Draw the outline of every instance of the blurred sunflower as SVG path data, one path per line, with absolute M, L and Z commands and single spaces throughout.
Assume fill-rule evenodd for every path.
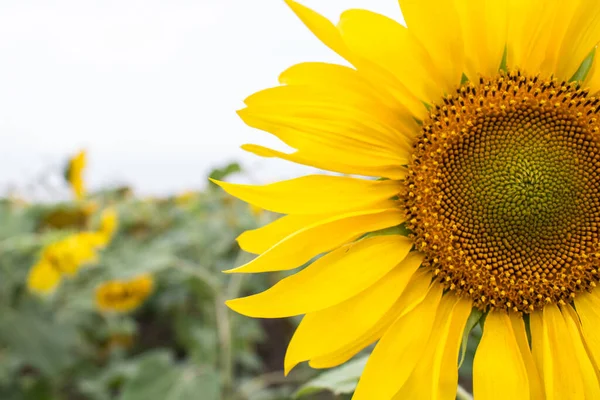
M 29 291 L 40 294 L 49 294 L 55 290 L 65 276 L 72 277 L 85 265 L 96 262 L 98 258 L 98 250 L 105 248 L 113 238 L 118 225 L 118 218 L 114 209 L 109 208 L 102 211 L 99 230 L 93 231 L 83 231 L 68 236 L 43 248 L 41 256 L 37 263 L 30 269 L 27 283 Z
M 74 194 L 76 199 L 80 200 L 84 198 L 86 193 L 85 184 L 83 173 L 86 167 L 87 163 L 87 157 L 86 152 L 82 150 L 70 159 L 66 171 L 66 178 L 69 183 Z
M 123 313 L 131 311 L 140 306 L 148 297 L 152 293 L 154 286 L 154 280 L 151 275 L 145 274 L 129 280 L 113 280 L 105 282 L 96 289 L 96 304 L 98 309 L 102 311 L 110 311 Z
M 305 314 L 290 343 L 285 360 L 285 372 L 304 360 L 317 369 L 337 366 L 377 341 L 354 395 L 353 399 L 454 399 L 457 391 L 459 347 L 464 336 L 479 319 L 484 331 L 475 356 L 473 377 L 475 399 L 600 399 L 600 290 L 596 290 L 599 260 L 600 191 L 600 68 L 593 55 L 600 36 L 600 4 L 591 1 L 495 0 L 399 0 L 406 27 L 382 15 L 362 10 L 344 11 L 337 26 L 310 9 L 288 0 L 288 5 L 321 41 L 348 61 L 353 67 L 311 62 L 295 65 L 279 76 L 282 85 L 250 95 L 239 114 L 249 126 L 270 132 L 297 151 L 289 154 L 256 145 L 245 145 L 244 149 L 264 157 L 275 157 L 339 173 L 384 178 L 379 181 L 349 177 L 312 175 L 260 187 L 219 182 L 227 192 L 257 206 L 288 215 L 260 229 L 246 232 L 237 239 L 242 248 L 260 256 L 229 273 L 250 273 L 291 270 L 324 253 L 317 261 L 263 293 L 227 302 L 233 310 L 252 317 L 275 318 Z

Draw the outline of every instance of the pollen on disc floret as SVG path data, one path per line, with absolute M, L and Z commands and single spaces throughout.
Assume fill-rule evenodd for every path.
M 482 79 L 478 84 L 466 83 L 432 109 L 416 142 L 407 180 L 406 206 L 410 216 L 409 227 L 414 232 L 417 250 L 426 254 L 425 264 L 446 287 L 460 295 L 471 297 L 479 309 L 499 308 L 528 313 L 549 304 L 570 302 L 578 293 L 593 288 L 598 280 L 600 208 L 600 125 L 598 119 L 600 101 L 576 84 L 524 76 L 517 72 L 501 74 L 491 79 Z

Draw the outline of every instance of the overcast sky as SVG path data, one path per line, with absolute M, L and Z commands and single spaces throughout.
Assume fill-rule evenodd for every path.
M 43 170 L 58 165 L 70 154 L 81 148 L 88 149 L 90 160 L 88 178 L 92 186 L 129 182 L 140 192 L 158 194 L 200 187 L 208 170 L 231 160 L 241 160 L 253 173 L 253 180 L 266 181 L 295 175 L 304 170 L 281 161 L 262 160 L 238 149 L 244 143 L 274 144 L 268 135 L 244 126 L 235 114 L 246 96 L 259 89 L 275 85 L 279 73 L 292 64 L 303 61 L 340 61 L 311 34 L 281 0 L 78 0 L 60 1 L 38 0 L 3 0 L 0 4 L 0 138 L 0 185 L 25 182 Z M 346 8 L 366 8 L 400 19 L 400 12 L 396 0 L 306 0 L 302 2 L 336 21 L 340 13 Z

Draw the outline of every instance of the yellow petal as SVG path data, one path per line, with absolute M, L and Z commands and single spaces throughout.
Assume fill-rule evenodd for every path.
M 342 15 L 338 24 L 339 29 L 345 42 L 352 52 L 370 60 L 389 72 L 401 83 L 417 97 L 430 104 L 434 101 L 438 101 L 444 93 L 437 83 L 439 79 L 439 73 L 432 63 L 431 59 L 424 48 L 409 31 L 408 29 L 391 19 L 379 14 L 364 10 L 356 9 L 345 11 Z
M 575 73 L 581 64 L 600 40 L 600 8 L 596 1 L 588 0 L 583 0 L 579 2 L 579 6 L 575 11 L 570 23 L 569 27 L 564 35 L 564 39 L 560 49 L 556 71 L 556 76 L 562 79 L 570 79 Z
M 540 317 L 530 318 L 534 355 L 536 354 L 535 341 L 541 339 L 541 357 L 535 357 L 537 363 L 541 361 L 542 365 L 537 368 L 541 371 L 545 388 L 546 398 L 551 400 L 584 398 L 584 387 L 574 349 L 567 327 L 560 311 L 555 304 L 545 305 Z
M 503 311 L 490 311 L 486 318 L 482 338 L 479 344 L 474 358 L 473 371 L 474 397 L 478 399 L 495 400 L 513 399 L 518 400 L 529 400 L 529 385 L 527 371 L 508 314 Z
M 551 42 L 552 33 L 556 18 L 562 18 L 557 15 L 559 0 L 535 0 L 528 2 L 520 2 L 516 0 L 509 0 L 509 4 L 513 7 L 509 12 L 510 17 L 509 22 L 508 67 L 519 67 L 522 71 L 532 75 L 544 72 L 543 68 L 548 62 L 550 54 L 549 49 L 556 48 L 557 44 Z M 514 17 L 516 12 L 528 12 L 527 16 L 521 15 Z M 513 56 L 520 58 L 518 63 L 513 63 Z M 549 75 L 554 75 L 554 71 L 548 71 Z M 516 42 L 520 36 L 520 44 Z M 516 48 L 515 52 L 511 52 L 512 48 Z
M 236 184 L 211 180 L 230 194 L 246 202 L 270 211 L 286 214 L 316 214 L 339 213 L 364 208 L 379 203 L 399 194 L 404 189 L 401 182 L 391 180 L 377 181 L 338 176 L 316 175 L 309 175 L 293 179 L 265 185 L 250 185 Z
M 286 215 L 260 228 L 246 231 L 236 239 L 241 249 L 247 252 L 255 254 L 259 254 L 264 252 L 277 243 L 286 237 L 297 231 L 318 221 L 332 217 L 329 215 Z
M 600 55 L 597 49 L 596 55 L 594 58 L 592 66 L 590 70 L 586 79 L 584 87 L 589 88 L 591 94 L 596 95 L 600 90 Z
M 586 349 L 581 332 L 579 320 L 575 312 L 569 304 L 562 308 L 562 312 L 574 351 L 574 355 L 579 367 L 581 377 L 583 382 L 586 399 L 600 399 L 600 388 L 598 380 L 598 370 L 594 365 Z
M 600 366 L 600 299 L 598 295 L 598 289 L 596 289 L 591 293 L 583 293 L 578 295 L 575 299 L 575 306 L 581 322 L 582 332 L 586 343 L 590 351 L 590 353 L 596 365 Z
M 324 309 L 340 303 L 363 291 L 374 284 L 406 257 L 413 244 L 411 239 L 397 235 L 389 235 L 369 238 L 344 246 L 327 254 L 296 274 L 283 279 L 271 288 L 259 294 L 228 301 L 227 305 L 233 310 L 244 315 L 262 318 L 278 318 L 303 314 Z M 419 264 L 414 262 L 412 273 L 417 268 Z
M 340 173 L 379 177 L 383 177 L 391 179 L 404 179 L 407 172 L 406 168 L 396 162 L 383 163 L 377 158 L 354 157 L 349 153 L 326 154 L 318 149 L 305 149 L 290 154 L 267 148 L 262 146 L 251 144 L 245 144 L 241 148 L 262 157 L 272 158 L 274 157 L 300 164 Z
M 508 22 L 507 43 L 507 65 L 512 69 L 519 69 L 524 72 L 534 75 L 539 72 L 539 67 L 544 59 L 543 51 L 532 54 L 534 48 L 545 50 L 546 46 L 536 46 L 540 33 L 548 33 L 543 31 L 546 23 L 551 20 L 550 15 L 553 10 L 553 7 L 545 7 L 544 0 L 532 0 L 528 1 L 516 0 L 508 0 L 508 14 L 510 17 Z
M 460 18 L 465 49 L 465 73 L 471 81 L 477 82 L 480 76 L 493 76 L 498 73 L 506 45 L 507 23 L 507 0 L 464 0 L 456 2 L 456 8 Z
M 114 236 L 118 228 L 118 214 L 114 208 L 107 208 L 102 212 L 101 217 L 101 225 L 99 231 L 95 232 L 100 236 L 102 240 L 100 244 L 104 246 L 110 242 Z
M 343 103 L 354 102 L 370 104 L 370 107 L 385 111 L 384 115 L 393 116 L 399 122 L 401 127 L 409 132 L 417 133 L 420 128 L 414 118 L 413 114 L 400 103 L 394 95 L 384 88 L 379 83 L 375 83 L 368 79 L 360 72 L 354 69 L 340 65 L 315 62 L 306 62 L 292 66 L 281 74 L 279 78 L 280 83 L 288 85 L 307 86 L 318 89 L 325 98 L 337 97 L 338 101 Z M 317 102 L 321 99 L 313 99 Z
M 399 0 L 403 15 L 409 29 L 424 46 L 432 58 L 434 65 L 443 66 L 440 70 L 442 77 L 440 84 L 441 89 L 447 93 L 454 91 L 460 83 L 464 69 L 464 50 L 459 17 L 453 1 L 443 0 Z
M 543 313 L 539 310 L 529 314 L 530 320 L 531 350 L 531 351 L 542 386 L 544 386 L 544 344 Z
M 351 62 L 353 57 L 347 48 L 338 31 L 332 23 L 324 17 L 312 10 L 292 0 L 285 0 L 286 3 L 301 20 L 313 34 L 332 50 Z
M 419 305 L 412 311 L 397 320 L 385 333 L 376 346 L 367 363 L 354 394 L 353 400 L 390 399 L 408 378 L 420 358 L 430 336 L 436 334 L 432 331 L 440 303 L 442 292 L 441 285 L 436 285 Z
M 242 118 L 247 125 L 273 134 L 289 146 L 297 150 L 323 155 L 329 153 L 335 159 L 347 160 L 351 165 L 353 156 L 359 160 L 366 159 L 376 165 L 408 165 L 409 156 L 408 139 L 397 137 L 393 145 L 390 138 L 380 139 L 374 134 L 378 128 L 373 125 L 369 126 L 369 120 L 375 120 L 371 117 L 359 121 L 358 114 L 346 113 L 342 115 L 334 115 L 334 113 L 321 110 L 320 113 L 328 113 L 328 116 L 315 116 L 311 117 L 299 116 L 290 117 L 281 115 L 274 109 L 258 109 L 254 107 L 238 111 L 238 115 Z
M 541 67 L 542 73 L 546 76 L 550 76 L 556 74 L 557 66 L 562 57 L 560 49 L 565 42 L 567 30 L 571 24 L 576 11 L 580 6 L 581 0 L 563 1 L 552 0 L 549 4 L 554 11 L 553 22 L 547 33 L 548 39 L 548 44 L 545 49 L 546 55 L 544 62 Z M 558 77 L 561 79 L 568 79 L 572 76 L 567 77 Z M 566 42 L 570 48 L 574 44 Z
M 388 92 L 380 90 L 356 70 L 352 68 L 340 65 L 320 62 L 304 62 L 292 66 L 279 75 L 279 81 L 281 84 L 294 85 L 304 85 L 329 88 L 329 90 L 334 90 L 354 95 L 358 94 L 373 101 L 379 102 L 385 107 L 390 108 L 395 110 L 399 108 L 399 104 Z M 412 119 L 410 115 L 406 115 L 404 122 L 411 125 L 414 129 L 418 129 L 416 122 Z
M 376 323 L 366 330 L 355 337 L 349 337 L 344 341 L 339 341 L 336 347 L 331 347 L 328 354 L 316 356 L 310 360 L 309 365 L 314 368 L 330 368 L 342 364 L 350 359 L 365 348 L 381 338 L 390 326 L 399 318 L 410 312 L 422 302 L 426 295 L 431 285 L 432 273 L 427 270 L 419 270 L 413 277 L 398 300 L 392 306 Z M 325 315 L 319 317 L 324 319 Z M 334 308 L 330 309 L 332 313 Z
M 357 238 L 362 234 L 398 225 L 404 222 L 406 218 L 403 212 L 397 209 L 359 211 L 341 215 L 317 222 L 306 227 L 285 238 L 267 251 L 248 263 L 234 269 L 224 272 L 233 273 L 252 273 L 290 270 L 302 265 L 318 255 L 331 250 L 341 245 Z
M 285 369 L 287 373 L 300 362 L 305 361 L 337 351 L 354 342 L 373 327 L 387 313 L 402 294 L 414 273 L 423 260 L 423 255 L 416 253 L 411 253 L 396 267 L 382 279 L 363 292 L 335 306 L 315 312 L 309 313 L 305 316 L 296 330 L 287 350 L 285 360 Z M 430 285 L 428 280 L 425 289 Z
M 54 291 L 60 283 L 61 279 L 61 274 L 51 263 L 44 259 L 43 259 L 33 266 L 29 272 L 27 283 L 28 290 L 34 293 L 44 294 L 48 294 Z
M 377 151 L 395 159 L 392 149 L 408 150 L 418 128 L 413 120 L 399 118 L 398 111 L 387 107 L 379 101 L 370 98 L 361 93 L 354 93 L 324 86 L 293 85 L 295 86 L 280 86 L 263 90 L 252 95 L 244 101 L 248 107 L 237 112 L 247 125 L 272 133 L 293 148 L 300 149 L 305 148 L 312 143 L 322 143 L 334 147 L 360 145 L 369 147 L 358 151 L 367 154 Z
M 330 21 L 317 13 L 291 0 L 286 0 L 286 2 L 309 29 L 316 36 L 326 45 L 355 66 L 361 74 L 374 84 L 380 86 L 380 90 L 385 91 L 392 95 L 398 102 L 417 118 L 422 119 L 426 116 L 426 109 L 416 96 L 414 96 L 388 72 L 379 67 L 370 61 L 353 53 L 345 44 L 340 32 Z M 398 114 L 404 114 L 404 110 Z
M 82 150 L 69 160 L 69 164 L 67 170 L 67 177 L 73 191 L 76 199 L 79 200 L 83 199 L 85 197 L 86 193 L 85 183 L 83 174 L 87 164 L 87 154 L 85 150 Z
M 467 320 L 472 310 L 472 301 L 468 299 L 459 299 L 452 295 L 446 294 L 442 299 L 428 343 L 411 375 L 402 387 L 393 398 L 398 399 L 419 399 L 454 400 L 458 383 L 458 353 Z
M 538 370 L 529 345 L 527 334 L 523 318 L 520 314 L 514 313 L 509 314 L 516 340 L 518 344 L 521 356 L 524 362 L 527 372 L 531 399 L 544 399 L 543 385 L 540 378 L 540 374 Z

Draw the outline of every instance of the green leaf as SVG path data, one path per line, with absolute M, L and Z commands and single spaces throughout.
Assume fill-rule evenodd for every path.
M 463 334 L 461 347 L 460 358 L 458 367 L 460 367 L 464 361 L 470 334 L 472 330 L 477 324 L 480 320 L 483 315 L 483 312 L 475 308 L 473 308 L 471 313 L 467 321 Z
M 47 375 L 56 377 L 73 362 L 73 347 L 79 342 L 79 338 L 72 325 L 57 324 L 31 312 L 21 312 L 3 308 L 0 312 L 0 347 L 6 346 L 12 352 L 19 355 L 24 361 L 34 367 L 39 369 Z
M 242 170 L 241 166 L 237 163 L 231 163 L 221 168 L 216 168 L 211 171 L 209 175 L 209 178 L 217 180 L 223 180 L 228 176 L 232 174 L 241 172 Z M 212 185 L 216 185 L 211 183 Z
M 595 56 L 596 49 L 594 48 L 588 55 L 584 60 L 578 69 L 570 80 L 572 83 L 577 81 L 581 82 L 585 80 L 591 69 Z
M 332 392 L 336 395 L 353 393 L 367 361 L 368 356 L 364 356 L 322 374 L 304 385 L 296 392 L 295 397 L 299 398 L 325 390 Z
M 219 400 L 220 396 L 219 378 L 215 371 L 208 367 L 198 367 L 194 365 L 187 365 L 181 366 L 173 363 L 170 357 L 159 356 L 142 359 L 138 365 L 139 373 L 124 385 L 120 400 L 145 400 L 150 399 L 173 400 L 196 400 L 200 398 L 204 400 Z

